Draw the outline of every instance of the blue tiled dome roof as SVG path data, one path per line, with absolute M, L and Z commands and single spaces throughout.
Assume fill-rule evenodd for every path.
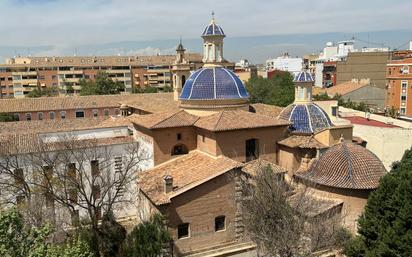
M 225 35 L 221 27 L 217 25 L 213 22 L 207 26 L 206 27 L 203 32 L 202 35 L 203 36 L 211 36 L 216 35 L 225 36 Z
M 279 118 L 290 121 L 293 124 L 289 127 L 293 131 L 304 133 L 312 133 L 317 132 L 323 129 L 333 126 L 333 125 L 326 112 L 321 108 L 317 105 L 313 103 L 295 103 L 288 106 L 280 113 Z
M 294 82 L 314 82 L 314 79 L 311 73 L 306 71 L 302 71 L 297 74 L 296 74 L 294 78 Z
M 191 75 L 185 83 L 180 98 L 182 100 L 203 100 L 226 99 L 248 99 L 249 96 L 244 85 L 237 75 L 230 70 L 223 67 L 206 67 L 198 70 L 191 74 Z

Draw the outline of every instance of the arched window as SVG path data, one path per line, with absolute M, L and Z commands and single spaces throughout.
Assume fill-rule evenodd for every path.
M 182 75 L 182 82 L 181 80 L 182 84 L 182 87 L 183 89 L 186 79 L 185 75 Z
M 172 150 L 171 155 L 178 155 L 187 154 L 188 152 L 188 148 L 183 144 L 177 144 L 179 145 L 175 145 Z

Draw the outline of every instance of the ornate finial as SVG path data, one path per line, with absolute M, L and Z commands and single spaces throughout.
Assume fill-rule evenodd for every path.
M 180 36 L 179 40 L 179 44 L 182 44 L 182 36 Z
M 343 143 L 344 142 L 344 138 L 342 133 L 339 140 L 340 143 Z
M 215 23 L 215 19 L 214 15 L 215 17 L 215 12 L 212 10 L 211 14 L 212 18 L 211 23 L 215 24 L 213 23 Z

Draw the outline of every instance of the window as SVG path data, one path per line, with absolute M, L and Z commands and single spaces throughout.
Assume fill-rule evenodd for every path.
M 75 114 L 76 118 L 84 118 L 85 114 L 84 116 L 84 111 L 76 111 Z
M 402 95 L 401 98 L 402 101 L 406 101 L 406 95 Z
M 75 186 L 74 187 L 74 183 L 76 183 L 77 176 L 76 173 L 76 167 L 75 163 L 69 163 L 67 166 L 67 175 L 69 186 L 69 198 L 70 202 L 77 204 L 78 202 L 78 192 Z
M 45 78 L 45 76 L 43 75 L 41 75 L 37 78 L 40 80 L 44 80 Z
M 92 160 L 91 163 L 91 172 L 93 177 L 96 177 L 100 175 L 99 165 L 99 161 L 97 160 Z
M 115 110 L 115 114 L 116 116 L 120 115 L 120 111 L 117 107 Z
M 182 134 L 181 133 L 177 133 L 177 140 L 181 140 L 182 138 Z
M 55 119 L 55 112 L 49 112 L 49 118 L 51 119 Z
M 219 216 L 215 218 L 215 230 L 216 232 L 219 231 L 225 230 L 225 216 Z
M 408 83 L 408 81 L 402 81 L 401 83 L 402 91 L 407 89 Z
M 402 69 L 401 68 L 401 73 L 404 74 L 409 74 L 409 66 L 408 65 L 404 65 Z
M 179 225 L 178 226 L 178 239 L 186 238 L 190 237 L 189 228 L 189 223 L 184 223 Z
M 205 135 L 202 135 L 202 141 L 204 144 L 205 140 Z
M 60 116 L 61 114 L 61 119 L 65 119 L 66 117 L 66 112 L 65 111 L 61 111 Z
M 32 119 L 31 114 L 32 113 L 26 113 L 26 120 L 29 121 Z
M 43 114 L 44 113 L 40 112 L 38 114 L 37 112 L 38 120 L 43 120 Z
M 98 117 L 98 110 L 97 109 L 93 109 L 92 112 L 93 113 L 93 117 Z
M 95 200 L 100 199 L 101 195 L 100 185 L 93 185 L 92 188 L 92 193 L 93 197 Z
M 109 116 L 109 109 L 104 109 L 104 114 L 105 116 Z
M 14 113 L 16 114 L 13 114 L 13 120 L 15 121 L 19 121 L 20 119 L 20 117 L 18 113 Z
M 337 106 L 333 106 L 332 109 L 332 116 L 337 117 L 338 109 L 338 107 Z
M 400 108 L 400 113 L 401 115 L 405 115 L 406 111 L 406 108 Z

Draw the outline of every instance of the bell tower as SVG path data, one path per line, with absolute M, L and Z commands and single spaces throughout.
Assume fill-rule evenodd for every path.
M 225 35 L 221 27 L 216 24 L 214 16 L 214 12 L 212 12 L 212 18 L 210 24 L 207 26 L 202 34 L 202 37 L 204 41 L 203 48 L 204 46 L 203 61 L 206 64 L 210 64 L 221 63 L 224 61 L 223 54 L 223 40 Z
M 190 65 L 185 58 L 185 50 L 180 39 L 179 45 L 177 46 L 176 51 L 176 58 L 172 68 L 173 79 L 173 83 L 174 101 L 178 101 L 183 87 L 186 81 L 190 74 Z

